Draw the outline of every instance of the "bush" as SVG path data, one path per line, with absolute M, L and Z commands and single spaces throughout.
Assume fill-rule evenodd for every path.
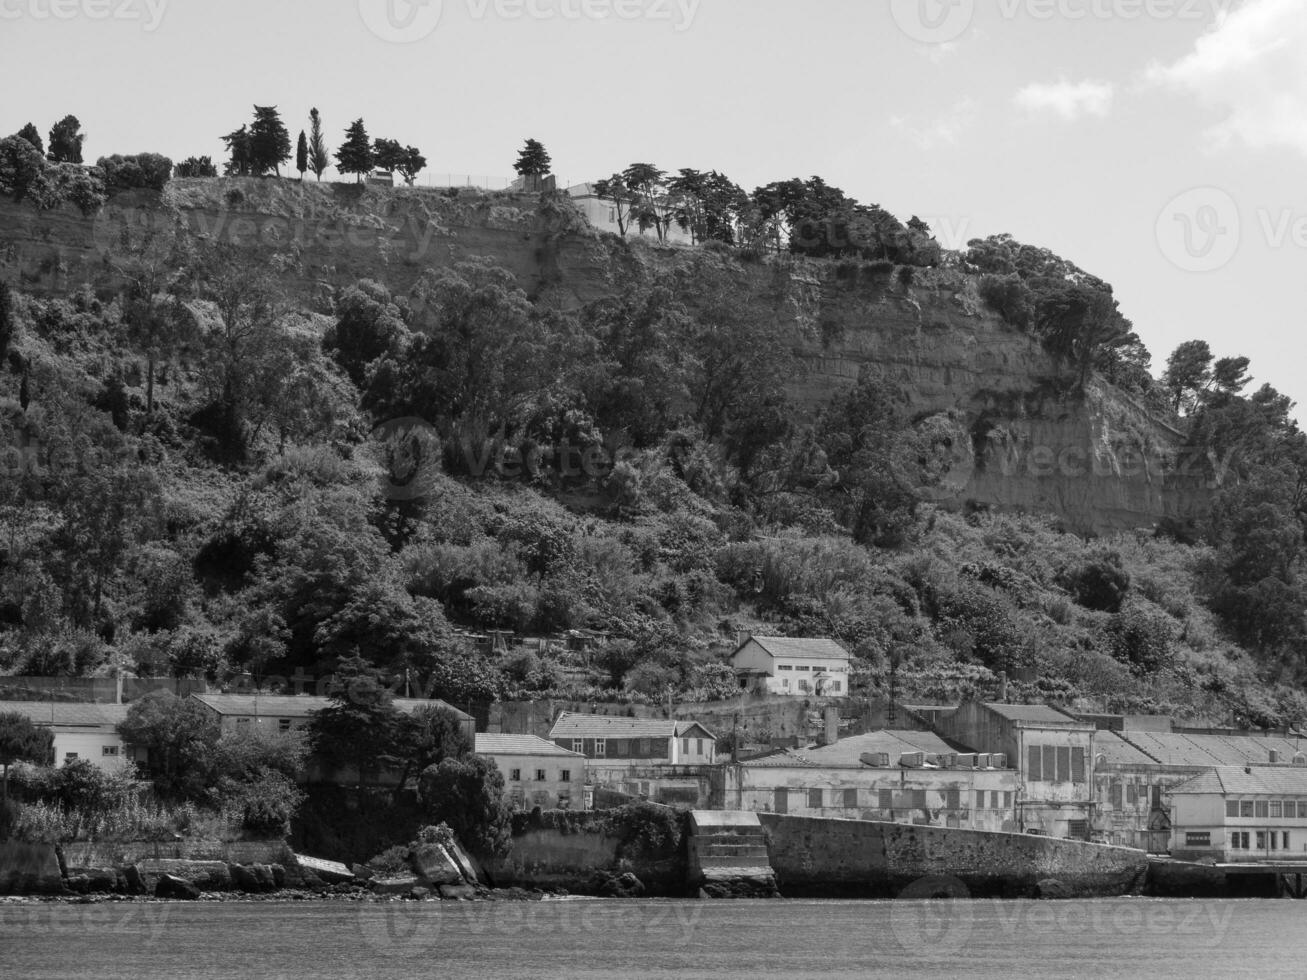
M 143 189 L 162 190 L 172 175 L 172 160 L 154 152 L 129 155 L 115 155 L 97 159 L 96 167 L 102 172 L 106 189 L 110 194 L 128 189 Z
M 1154 674 L 1173 665 L 1174 659 L 1172 648 L 1175 631 L 1169 618 L 1163 613 L 1143 603 L 1132 603 L 1114 617 L 1107 631 L 1112 653 L 1116 659 L 1131 666 L 1134 672 L 1141 675 Z
M 640 801 L 608 812 L 608 832 L 620 838 L 617 856 L 627 859 L 664 857 L 681 847 L 684 836 L 683 824 L 685 816 L 667 807 Z
M 1119 611 L 1131 584 L 1130 575 L 1122 568 L 1120 554 L 1108 551 L 1100 553 L 1084 563 L 1063 574 L 1060 581 L 1082 607 L 1101 612 L 1115 613 Z

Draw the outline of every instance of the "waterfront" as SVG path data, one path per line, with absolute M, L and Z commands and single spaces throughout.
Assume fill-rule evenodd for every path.
M 1180 901 L 1131 898 L 1087 901 L 793 901 L 573 900 L 542 902 L 426 903 L 22 903 L 0 905 L 0 942 L 7 976 L 32 980 L 55 980 L 92 971 L 103 980 L 139 980 L 143 978 L 298 977 L 386 980 L 424 975 L 551 978 L 630 976 L 795 977 L 868 975 L 942 977 L 1256 977 L 1299 974 L 1307 954 L 1306 905 L 1291 901 Z

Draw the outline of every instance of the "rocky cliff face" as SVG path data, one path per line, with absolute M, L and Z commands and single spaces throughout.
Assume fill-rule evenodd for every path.
M 741 263 L 726 255 L 629 243 L 595 233 L 567 203 L 520 195 L 237 179 L 174 181 L 164 193 L 132 192 L 117 196 L 92 220 L 71 210 L 43 213 L 0 202 L 0 276 L 26 292 L 61 296 L 87 282 L 104 291 L 115 287 L 113 256 L 154 229 L 181 226 L 190 235 L 257 248 L 278 271 L 289 293 L 311 309 L 327 312 L 335 289 L 363 278 L 378 279 L 398 294 L 407 292 L 427 270 L 486 255 L 515 274 L 525 290 L 541 302 L 571 309 L 662 273 L 706 268 L 725 274 L 751 315 L 777 317 L 803 365 L 790 390 L 801 411 L 814 413 L 870 364 L 899 386 L 915 419 L 951 444 L 954 465 L 934 495 L 943 505 L 1051 512 L 1076 532 L 1097 533 L 1192 520 L 1204 508 L 1210 467 L 1185 456 L 1182 434 L 1153 412 L 1110 386 L 1095 381 L 1081 394 L 1040 346 L 983 308 L 971 278 L 953 269 L 916 269 L 909 285 L 897 276 L 850 275 L 833 264 L 799 260 Z

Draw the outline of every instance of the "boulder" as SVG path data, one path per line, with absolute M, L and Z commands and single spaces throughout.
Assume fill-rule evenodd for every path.
M 126 892 L 132 895 L 147 895 L 149 891 L 140 870 L 134 865 L 128 865 L 121 869 Z
M 0 895 L 58 895 L 64 891 L 64 882 L 55 848 L 51 845 L 11 841 L 0 841 Z
M 413 889 L 422 886 L 422 882 L 415 876 L 387 878 L 374 879 L 368 884 L 374 894 L 381 895 L 397 895 L 402 896 L 411 893 Z
M 159 898 L 190 900 L 198 899 L 201 893 L 199 888 L 194 884 L 186 879 L 167 873 L 159 875 L 154 895 Z
M 352 872 L 355 877 L 363 881 L 371 881 L 377 877 L 376 872 L 366 865 L 360 864 L 353 864 L 351 867 Z
M 597 871 L 593 885 L 596 894 L 602 897 L 632 898 L 645 896 L 646 888 L 637 876 L 629 872 L 617 875 L 607 871 Z
M 84 895 L 90 893 L 90 878 L 83 874 L 74 874 L 69 876 L 65 880 L 65 885 L 67 889 L 75 894 Z
M 424 901 L 430 898 L 432 894 L 431 889 L 419 885 L 411 890 L 408 897 L 416 901 Z
M 449 900 L 470 900 L 476 898 L 476 890 L 471 885 L 465 884 L 443 884 L 439 886 L 439 893 L 442 899 Z
M 160 876 L 165 874 L 184 879 L 194 884 L 202 891 L 229 891 L 233 887 L 228 865 L 221 861 L 196 861 L 180 859 L 169 859 L 151 858 L 140 861 L 137 865 L 148 890 L 156 886 Z
M 242 893 L 251 894 L 257 893 L 261 890 L 258 878 L 250 868 L 237 864 L 231 864 L 228 869 L 235 888 Z
M 296 855 L 296 859 L 305 875 L 312 874 L 323 883 L 327 885 L 350 883 L 357 877 L 350 868 L 343 864 L 326 860 Z
M 410 865 L 418 876 L 433 885 L 460 884 L 465 880 L 461 871 L 444 847 L 436 844 L 418 846 L 410 855 Z
M 1037 897 L 1044 899 L 1068 899 L 1074 897 L 1074 891 L 1062 881 L 1052 878 L 1039 880 L 1036 886 Z
M 255 863 L 251 868 L 259 884 L 261 892 L 267 893 L 279 890 L 276 875 L 271 865 Z
M 124 890 L 120 876 L 116 870 L 111 868 L 72 868 L 69 874 L 69 880 L 75 877 L 85 877 L 87 881 L 86 892 L 104 894 Z
M 456 841 L 446 847 L 446 850 L 468 883 L 479 884 L 480 869 L 477 861 Z

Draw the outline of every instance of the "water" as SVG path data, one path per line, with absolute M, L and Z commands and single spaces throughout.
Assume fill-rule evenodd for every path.
M 0 978 L 22 980 L 181 978 L 346 978 L 485 977 L 561 978 L 612 977 L 860 977 L 870 975 L 955 978 L 1136 977 L 1302 977 L 1307 959 L 1307 904 L 1291 901 L 1197 901 L 1113 899 L 1065 902 L 985 901 L 950 902 L 570 900 L 535 903 L 236 903 L 30 904 L 0 905 Z

